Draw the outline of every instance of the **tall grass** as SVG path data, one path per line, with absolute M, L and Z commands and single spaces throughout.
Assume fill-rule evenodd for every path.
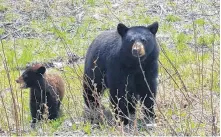
M 215 0 L 177 1 L 165 0 L 151 1 L 145 0 L 137 1 L 133 0 L 129 1 L 94 0 L 58 1 L 6 1 L 0 0 L 0 38 L 1 42 L 0 51 L 0 107 L 0 135 L 51 135 L 55 134 L 62 135 L 74 134 L 79 135 L 150 135 L 169 135 L 204 136 L 211 135 L 216 136 L 220 134 L 219 120 L 220 112 L 219 104 L 220 98 L 220 50 L 219 45 L 220 41 L 219 10 L 219 1 Z M 104 30 L 116 29 L 117 23 L 122 22 L 128 26 L 139 25 L 146 25 L 158 20 L 160 24 L 159 32 L 157 34 L 157 39 L 160 50 L 160 57 L 159 62 L 160 68 L 158 90 L 155 109 L 157 117 L 156 121 L 157 127 L 150 130 L 145 130 L 141 128 L 137 130 L 125 132 L 124 127 L 121 128 L 105 123 L 99 125 L 100 129 L 96 128 L 94 124 L 89 123 L 89 119 L 84 119 L 84 108 L 82 83 L 83 79 L 83 60 L 79 60 L 75 63 L 71 64 L 67 63 L 73 53 L 79 56 L 83 59 L 87 49 L 94 38 Z M 63 116 L 57 120 L 49 122 L 41 121 L 36 130 L 30 129 L 29 92 L 27 89 L 21 90 L 15 81 L 27 64 L 33 62 L 51 62 L 55 64 L 55 68 L 51 68 L 46 71 L 55 71 L 62 74 L 65 81 L 66 89 L 65 97 L 62 103 Z M 105 107 L 109 108 L 108 91 L 101 100 Z M 140 123 L 136 117 L 133 122 Z M 57 61 L 60 57 L 63 61 Z

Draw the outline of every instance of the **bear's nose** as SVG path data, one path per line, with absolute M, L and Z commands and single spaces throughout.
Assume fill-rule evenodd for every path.
M 139 57 L 139 49 L 134 49 L 136 48 L 132 49 L 132 54 L 137 57 Z
M 14 81 L 18 82 L 16 83 L 19 83 L 19 80 L 18 79 Z
M 140 57 L 145 55 L 145 51 L 144 46 L 141 42 L 135 42 L 133 46 L 132 47 L 132 55 L 136 57 Z

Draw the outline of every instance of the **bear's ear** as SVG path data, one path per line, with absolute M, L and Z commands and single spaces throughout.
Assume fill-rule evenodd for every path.
M 37 69 L 37 71 L 38 73 L 43 75 L 46 71 L 46 68 L 43 66 L 41 66 L 41 67 Z
M 150 25 L 147 27 L 150 31 L 151 33 L 155 35 L 156 34 L 158 30 L 158 25 L 159 27 L 158 22 L 154 22 L 154 23 Z
M 123 37 L 127 31 L 128 29 L 124 24 L 120 23 L 119 23 L 117 27 L 117 30 L 119 34 Z

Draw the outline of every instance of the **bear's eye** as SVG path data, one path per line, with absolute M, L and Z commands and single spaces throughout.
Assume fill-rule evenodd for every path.
M 141 40 L 144 44 L 146 41 L 146 39 L 142 38 Z
M 133 39 L 131 39 L 130 42 L 133 43 L 136 41 Z
M 23 78 L 25 79 L 29 76 L 27 74 L 23 74 Z

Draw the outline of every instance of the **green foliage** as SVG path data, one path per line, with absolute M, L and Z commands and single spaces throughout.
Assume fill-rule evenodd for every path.
M 0 4 L 0 12 L 3 12 L 7 10 L 8 9 L 7 6 Z
M 90 6 L 94 6 L 95 4 L 95 0 L 87 0 L 87 2 Z
M 73 123 L 72 128 L 74 131 L 77 130 L 77 126 L 78 125 L 74 124 Z
M 194 23 L 200 26 L 205 26 L 203 25 L 207 22 L 205 20 L 201 18 L 202 19 L 198 19 L 194 21 Z
M 172 15 L 167 15 L 166 18 L 167 21 L 170 22 L 177 22 L 181 20 L 178 16 L 174 15 L 170 14 Z
M 179 34 L 175 34 L 175 41 L 177 50 L 182 51 L 183 51 L 188 48 L 187 45 L 188 47 L 187 43 L 191 40 L 191 36 L 188 35 L 183 33 L 177 33 Z
M 15 5 L 9 6 L 6 1 L 1 0 L 0 9 L 3 24 L 9 22 L 14 24 L 5 26 L 0 28 L 0 35 L 9 34 L 7 38 L 3 40 L 3 48 L 0 46 L 0 94 L 9 87 L 6 71 L 3 65 L 3 51 L 5 51 L 6 59 L 10 72 L 9 72 L 13 90 L 16 95 L 18 109 L 22 124 L 20 128 L 30 128 L 31 117 L 29 107 L 29 89 L 25 89 L 21 90 L 15 80 L 19 76 L 20 70 L 16 69 L 18 63 L 18 67 L 23 67 L 29 62 L 46 62 L 57 57 L 64 57 L 65 64 L 67 60 L 67 51 L 72 52 L 84 58 L 87 49 L 95 37 L 103 31 L 112 29 L 116 30 L 117 23 L 121 22 L 128 26 L 139 25 L 146 25 L 156 21 L 160 22 L 159 30 L 156 36 L 159 40 L 160 52 L 160 70 L 159 78 L 161 81 L 159 84 L 159 91 L 157 102 L 166 119 L 161 115 L 156 107 L 156 112 L 159 119 L 160 123 L 156 129 L 146 132 L 145 127 L 140 127 L 139 133 L 146 135 L 171 135 L 171 130 L 165 121 L 167 120 L 172 127 L 178 134 L 187 133 L 190 135 L 209 135 L 206 130 L 211 129 L 211 121 L 207 122 L 203 117 L 210 117 L 211 108 L 209 92 L 215 97 L 220 95 L 220 73 L 219 75 L 220 66 L 218 57 L 220 53 L 219 48 L 220 37 L 217 32 L 220 28 L 220 23 L 212 21 L 218 15 L 205 16 L 201 13 L 198 13 L 198 9 L 205 0 L 196 0 L 201 3 L 191 3 L 191 7 L 182 7 L 179 1 L 165 1 L 164 5 L 155 7 L 154 3 L 143 1 L 130 0 L 115 2 L 107 0 L 103 1 L 88 0 L 84 1 L 80 0 L 65 1 L 41 2 L 36 3 L 28 0 L 21 2 L 14 2 Z M 61 106 L 64 108 L 64 116 L 56 120 L 48 122 L 41 121 L 37 130 L 28 131 L 23 135 L 39 135 L 38 130 L 42 129 L 48 135 L 53 135 L 53 132 L 58 131 L 64 120 L 70 116 L 81 119 L 83 110 L 82 83 L 84 66 L 83 61 L 77 65 L 69 64 L 64 66 L 63 71 L 55 73 L 61 73 L 65 83 L 66 94 Z M 123 135 L 115 126 L 100 124 L 100 129 L 94 129 L 93 125 L 88 122 L 74 123 L 69 129 L 75 131 L 82 131 L 89 135 Z M 194 98 L 193 103 L 206 110 L 201 120 L 197 121 L 194 117 L 198 117 L 200 111 L 190 107 L 187 109 L 182 107 L 184 101 L 186 101 L 182 94 L 190 94 L 190 99 Z M 9 116 L 10 122 L 10 128 L 14 131 L 15 127 L 14 122 L 14 116 L 11 109 L 12 103 L 11 93 L 7 91 L 4 95 L 3 101 L 7 107 L 6 111 Z M 0 128 L 4 131 L 8 130 L 4 107 L 0 107 Z M 196 13 L 196 17 L 193 23 L 186 15 L 178 14 L 183 8 L 190 13 Z M 106 102 L 110 95 L 107 88 L 103 96 Z M 43 18 L 35 17 L 36 13 L 41 15 L 48 14 Z M 161 100 L 162 92 L 165 92 L 165 100 Z M 169 15 L 164 15 L 167 9 L 171 10 Z M 27 37 L 19 34 L 30 34 L 31 38 Z M 109 108 L 110 104 L 105 102 L 104 106 Z M 215 58 L 212 72 L 213 53 Z M 184 85 L 186 86 L 188 93 L 184 92 Z M 214 45 L 215 47 L 215 53 L 211 52 Z M 141 119 L 137 123 L 142 124 Z M 201 97 L 203 92 L 205 98 Z M 200 104 L 203 98 L 204 103 Z M 197 34 L 192 34 L 194 30 Z M 0 106 L 3 106 L 1 100 Z M 212 3 L 208 0 L 207 3 Z
M 172 24 L 167 22 L 164 22 L 164 24 L 163 22 L 159 31 L 161 30 L 163 32 L 167 34 L 169 32 L 173 34 L 176 34 L 176 31 Z
M 88 122 L 84 125 L 83 130 L 86 134 L 91 135 L 91 124 Z
M 0 36 L 4 34 L 5 30 L 2 28 L 0 28 Z
M 22 53 L 19 59 L 18 58 L 18 63 L 22 65 L 28 64 L 27 63 L 32 61 L 33 57 L 32 54 L 33 53 L 29 51 L 32 51 L 31 48 L 25 48 L 22 52 Z
M 216 41 L 219 41 L 218 36 L 216 36 L 212 34 L 206 34 L 204 35 L 203 35 L 197 38 L 197 43 L 201 46 L 207 46 L 211 48 L 213 43 Z
M 70 24 L 72 24 L 76 22 L 76 21 L 75 17 L 62 17 L 61 20 L 61 25 L 58 25 L 62 27 L 60 28 L 64 28 L 62 29 L 66 30 L 69 28 L 70 28 Z
M 175 2 L 171 1 L 170 1 L 166 3 L 168 4 L 166 5 L 173 7 L 173 8 L 176 7 L 177 4 Z
M 151 24 L 152 23 L 151 18 L 147 16 L 147 17 L 140 16 L 139 18 L 140 18 L 138 23 L 143 24 Z
M 10 22 L 19 18 L 19 15 L 17 14 L 7 13 L 5 16 L 5 21 L 6 19 L 9 23 Z
M 62 122 L 64 121 L 64 117 L 61 117 L 55 120 L 51 121 L 51 126 L 56 132 L 56 130 L 60 125 L 61 127 Z

